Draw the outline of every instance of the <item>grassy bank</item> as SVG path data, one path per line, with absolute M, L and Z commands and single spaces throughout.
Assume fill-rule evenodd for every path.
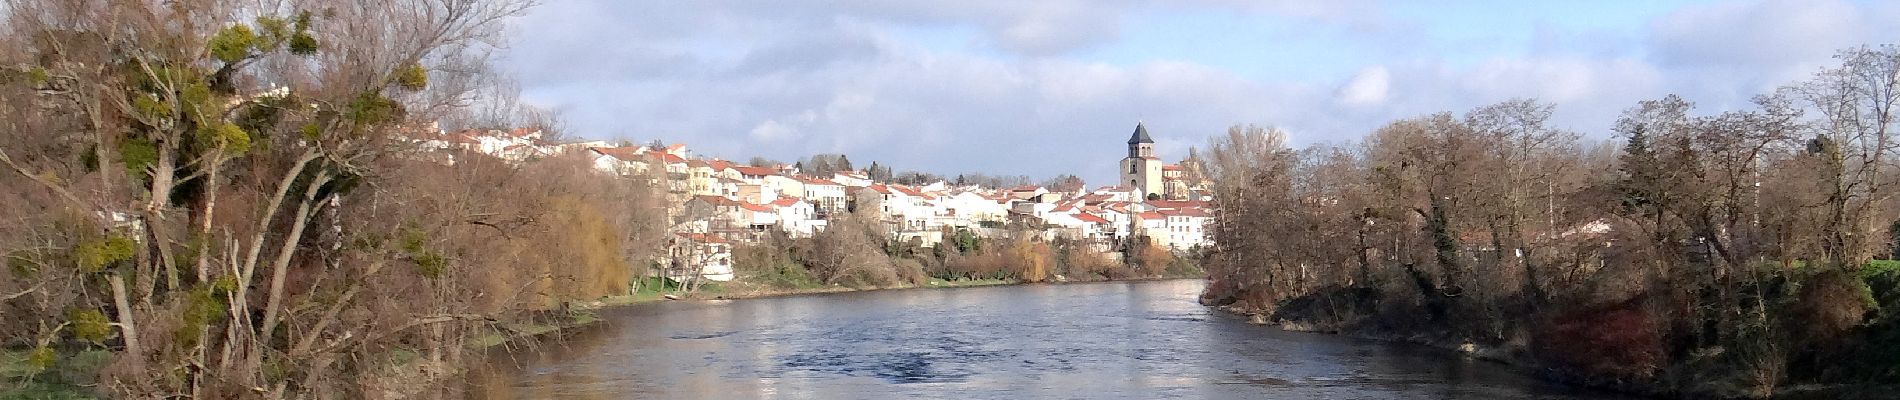
M 98 369 L 110 361 L 111 353 L 101 350 L 54 351 L 55 360 L 48 366 L 45 359 L 35 360 L 30 349 L 0 349 L 0 399 L 87 399 L 94 398 L 89 387 L 95 384 Z

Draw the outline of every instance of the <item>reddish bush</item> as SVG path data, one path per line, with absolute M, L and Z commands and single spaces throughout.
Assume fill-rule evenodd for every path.
M 1533 338 L 1533 348 L 1539 358 L 1556 366 L 1584 375 L 1636 381 L 1653 379 L 1666 360 L 1662 331 L 1656 317 L 1643 307 L 1638 299 L 1609 306 L 1565 313 L 1548 321 Z

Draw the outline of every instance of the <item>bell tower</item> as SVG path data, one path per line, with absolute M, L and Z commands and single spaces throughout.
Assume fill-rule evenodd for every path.
M 1162 193 L 1162 161 L 1152 153 L 1154 141 L 1150 138 L 1145 127 L 1145 123 L 1139 122 L 1127 142 L 1128 148 L 1128 153 L 1121 163 L 1119 185 L 1127 185 L 1137 190 L 1140 196 Z

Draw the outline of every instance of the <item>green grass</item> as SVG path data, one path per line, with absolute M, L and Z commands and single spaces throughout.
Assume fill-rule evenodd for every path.
M 1869 277 L 1891 273 L 1900 272 L 1900 260 L 1870 260 L 1861 271 L 1862 277 Z
M 27 355 L 30 350 L 26 349 L 15 350 L 9 349 L 7 350 L 0 350 L 0 378 L 9 379 L 22 379 L 34 374 L 37 371 L 26 362 Z
M 98 369 L 110 361 L 111 353 L 103 350 L 86 350 L 75 353 L 62 353 L 52 367 L 38 371 L 27 363 L 28 349 L 0 349 L 0 400 L 27 399 L 90 399 L 95 397 L 83 385 L 91 384 L 96 377 Z
M 39 382 L 32 382 L 28 383 L 0 383 L 0 400 L 56 400 L 79 399 L 92 399 L 96 398 L 83 388 L 66 384 Z

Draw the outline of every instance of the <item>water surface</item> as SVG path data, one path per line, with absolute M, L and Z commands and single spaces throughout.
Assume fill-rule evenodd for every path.
M 1430 399 L 1612 398 L 1539 381 L 1512 367 L 1468 359 L 1443 350 L 1330 335 L 1282 332 L 1199 306 L 1194 302 L 1203 284 L 1197 280 L 880 291 L 728 301 L 666 302 L 610 310 L 602 315 L 610 323 L 569 337 L 564 344 L 505 356 L 470 378 L 469 393 L 478 398 L 679 399 L 1105 399 L 1205 398 Z

